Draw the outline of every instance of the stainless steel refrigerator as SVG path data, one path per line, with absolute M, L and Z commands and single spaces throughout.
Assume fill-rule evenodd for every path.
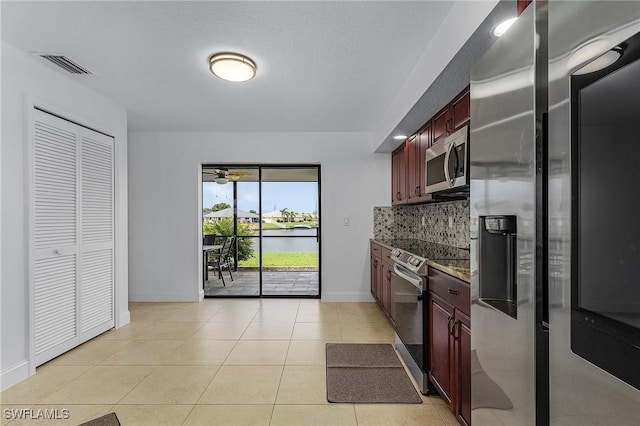
M 610 50 L 626 61 L 630 38 L 640 31 L 640 2 L 636 1 L 534 1 L 507 31 L 476 63 L 471 71 L 470 183 L 472 297 L 471 320 L 472 350 L 472 425 L 640 425 L 640 357 L 640 254 L 636 254 L 635 239 L 640 253 L 640 222 L 632 220 L 640 208 L 640 180 L 633 164 L 640 170 L 640 156 L 630 142 L 619 152 L 616 132 L 597 141 L 587 124 L 589 107 L 617 123 L 636 145 L 640 145 L 637 135 L 640 121 L 640 73 L 627 66 L 628 91 L 605 96 L 611 89 L 580 76 L 590 74 L 583 67 Z M 614 121 L 616 102 L 624 98 L 626 103 Z

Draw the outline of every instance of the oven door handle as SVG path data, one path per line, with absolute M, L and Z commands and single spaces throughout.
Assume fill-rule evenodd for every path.
M 418 289 L 422 291 L 422 280 L 421 278 L 406 270 L 402 265 L 394 264 L 394 272 L 399 276 L 410 283 Z

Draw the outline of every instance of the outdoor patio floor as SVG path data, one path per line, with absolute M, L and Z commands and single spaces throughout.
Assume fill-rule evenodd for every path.
M 319 294 L 319 271 L 270 271 L 263 271 L 263 295 L 268 296 L 315 296 Z M 233 281 L 229 278 L 229 274 L 225 269 L 223 273 L 226 286 L 223 285 L 216 272 L 209 270 L 209 279 L 206 283 L 204 289 L 205 297 L 226 296 L 259 296 L 259 271 L 241 271 L 233 272 Z

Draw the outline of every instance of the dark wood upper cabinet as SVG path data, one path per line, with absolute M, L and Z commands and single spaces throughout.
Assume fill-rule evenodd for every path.
M 449 104 L 444 109 L 437 113 L 432 119 L 432 127 L 433 143 L 437 142 L 441 139 L 449 135 L 450 131 L 451 110 Z
M 427 201 L 431 199 L 431 195 L 426 194 L 426 151 L 432 144 L 432 123 L 430 120 L 418 133 L 418 165 L 419 169 L 417 186 L 419 186 L 419 195 L 420 201 Z
M 392 205 L 411 203 L 420 203 L 432 201 L 433 197 L 426 193 L 426 153 L 427 149 L 470 121 L 470 95 L 469 86 L 459 94 L 449 104 L 430 119 L 420 130 L 405 141 L 392 155 Z
M 449 104 L 436 114 L 431 120 L 432 126 L 432 143 L 436 143 L 447 136 L 468 123 L 470 119 L 470 90 L 468 86 Z
M 470 90 L 468 87 L 463 93 L 456 98 L 451 104 L 452 118 L 453 125 L 451 130 L 454 131 L 465 125 L 469 122 L 470 118 Z
M 420 172 L 419 143 L 419 139 L 418 135 L 412 135 L 406 142 L 405 148 L 407 151 L 407 171 L 408 175 L 407 188 L 407 197 L 409 202 L 413 202 L 420 196 L 419 179 Z
M 392 157 L 392 204 L 403 204 L 408 201 L 406 192 L 407 188 L 407 167 L 408 165 L 406 144 L 404 144 L 399 148 L 393 152 Z
M 521 14 L 532 1 L 533 0 L 517 0 L 517 12 L 518 16 Z

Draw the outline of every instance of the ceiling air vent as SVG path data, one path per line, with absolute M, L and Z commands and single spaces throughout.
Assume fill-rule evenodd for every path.
M 41 57 L 51 62 L 65 70 L 70 73 L 77 74 L 90 74 L 92 73 L 83 68 L 75 63 L 64 56 L 58 55 L 52 55 L 42 54 Z

